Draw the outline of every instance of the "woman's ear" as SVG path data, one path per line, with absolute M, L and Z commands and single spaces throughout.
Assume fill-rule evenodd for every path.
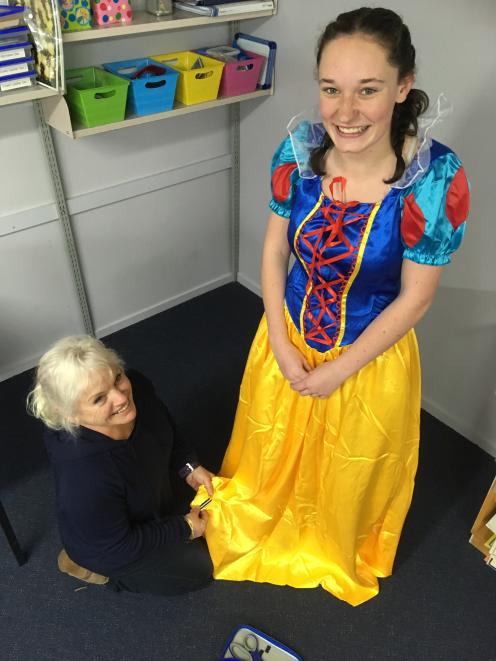
M 63 411 L 59 411 L 59 415 L 62 417 L 66 417 L 64 418 L 71 424 L 75 426 L 79 426 L 79 424 L 78 419 L 76 415 L 68 414 L 67 411 L 61 412 Z
M 403 103 L 406 99 L 413 85 L 415 79 L 413 74 L 409 74 L 402 79 L 399 83 L 398 88 L 396 103 Z

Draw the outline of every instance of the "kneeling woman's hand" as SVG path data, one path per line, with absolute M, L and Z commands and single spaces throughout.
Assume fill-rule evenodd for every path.
M 201 510 L 197 507 L 194 507 L 185 517 L 192 526 L 192 534 L 191 539 L 194 539 L 203 535 L 204 535 L 206 527 L 208 520 L 208 514 L 206 510 Z
M 198 466 L 185 478 L 188 485 L 192 487 L 196 492 L 201 485 L 205 486 L 205 488 L 210 498 L 213 494 L 212 477 L 215 475 L 209 471 L 202 466 Z

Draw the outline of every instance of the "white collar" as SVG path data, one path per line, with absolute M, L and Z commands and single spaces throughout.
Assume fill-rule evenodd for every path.
M 446 118 L 452 111 L 452 106 L 448 101 L 444 93 L 441 93 L 428 111 L 419 118 L 417 140 L 412 143 L 412 151 L 409 155 L 408 164 L 401 178 L 392 184 L 391 187 L 401 189 L 409 186 L 426 172 L 430 163 L 430 149 L 432 140 L 430 134 L 435 125 Z M 310 167 L 310 157 L 312 150 L 321 145 L 325 132 L 317 107 L 312 108 L 305 110 L 291 118 L 287 127 L 299 173 L 301 178 L 312 179 L 317 176 Z

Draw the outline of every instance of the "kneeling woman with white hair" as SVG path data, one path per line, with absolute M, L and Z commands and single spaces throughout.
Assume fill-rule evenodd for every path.
M 211 473 L 199 465 L 196 454 L 178 434 L 166 406 L 157 396 L 151 383 L 138 372 L 124 369 L 122 360 L 116 353 L 91 336 L 71 336 L 59 340 L 41 358 L 37 369 L 35 386 L 28 398 L 28 409 L 46 424 L 45 442 L 55 473 L 58 525 L 64 549 L 59 556 L 60 569 L 89 582 L 104 583 L 116 590 L 171 595 L 201 588 L 211 581 L 212 565 L 203 535 L 207 522 L 207 513 L 196 508 L 184 515 L 172 514 L 176 509 L 168 471 L 173 468 L 196 490 L 202 483 L 212 495 Z

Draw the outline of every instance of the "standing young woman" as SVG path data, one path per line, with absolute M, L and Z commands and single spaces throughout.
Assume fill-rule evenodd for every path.
M 322 142 L 311 154 L 312 176 L 303 178 L 300 147 L 308 138 L 310 125 L 303 123 L 278 147 L 273 162 L 271 211 L 263 250 L 262 282 L 265 311 L 245 371 L 233 433 L 217 483 L 207 539 L 218 579 L 264 581 L 301 587 L 320 586 L 355 606 L 378 594 L 378 578 L 390 575 L 401 531 L 411 501 L 418 456 L 420 399 L 420 368 L 414 328 L 432 303 L 442 269 L 461 242 L 468 210 L 468 185 L 459 159 L 448 147 L 430 139 L 418 128 L 418 118 L 429 106 L 424 92 L 414 89 L 415 55 L 408 29 L 394 12 L 379 8 L 363 8 L 342 14 L 327 26 L 319 41 L 317 55 Z M 297 259 L 288 277 L 287 270 L 291 250 Z

